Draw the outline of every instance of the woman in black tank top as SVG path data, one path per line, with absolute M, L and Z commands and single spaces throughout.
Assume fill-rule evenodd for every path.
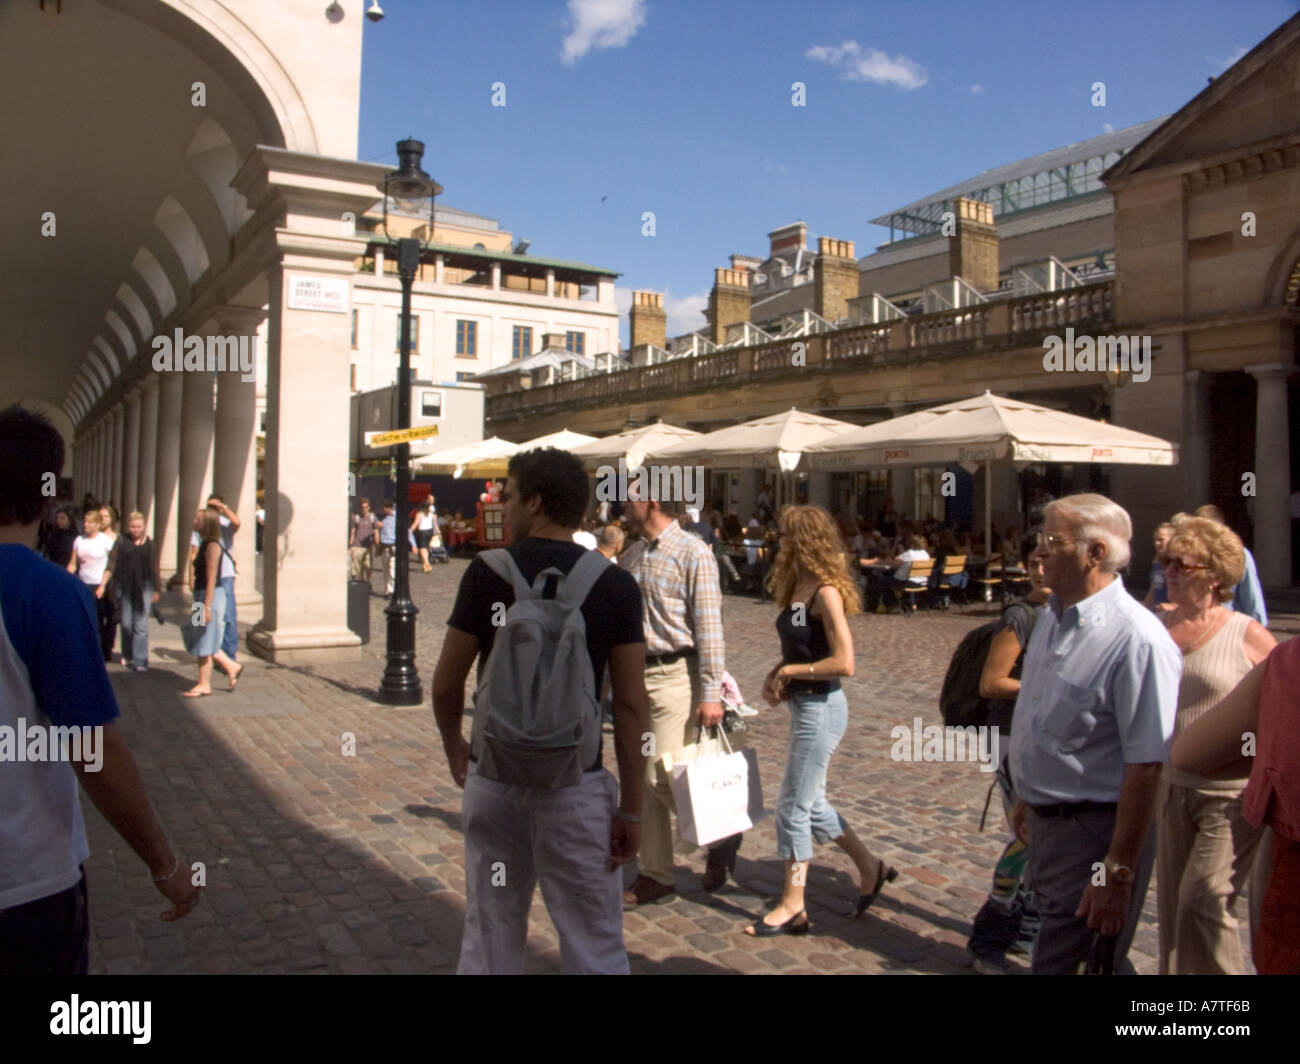
M 860 916 L 897 872 L 869 851 L 826 799 L 827 766 L 847 726 L 847 705 L 839 678 L 854 673 L 853 646 L 845 615 L 861 611 L 859 589 L 849 569 L 846 548 L 830 516 L 819 506 L 795 506 L 783 510 L 780 521 L 781 548 L 767 584 L 783 610 L 776 622 L 783 658 L 766 676 L 763 693 L 771 706 L 788 699 L 791 719 L 789 748 L 776 811 L 778 854 L 786 863 L 785 881 L 779 906 L 745 930 L 757 936 L 807 933 L 810 929 L 804 902 L 804 886 L 814 841 L 837 843 L 857 865 L 862 889 L 855 913 Z

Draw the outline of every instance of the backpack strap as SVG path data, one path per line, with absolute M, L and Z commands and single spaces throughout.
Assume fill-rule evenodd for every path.
M 494 573 L 512 586 L 517 602 L 533 597 L 532 590 L 526 581 L 509 551 L 503 547 L 481 552 L 478 557 Z
M 597 551 L 587 550 L 578 560 L 563 581 L 556 597 L 572 608 L 578 608 L 586 599 L 595 584 L 607 569 L 610 563 Z

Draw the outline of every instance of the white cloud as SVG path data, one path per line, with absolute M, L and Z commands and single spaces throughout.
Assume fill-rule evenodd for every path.
M 1214 69 L 1216 74 L 1221 73 L 1225 71 L 1236 63 L 1248 53 L 1249 49 L 1245 47 L 1238 46 L 1227 58 L 1220 60 L 1207 56 L 1207 60 Z
M 673 296 L 670 290 L 665 293 L 664 305 L 667 315 L 666 327 L 668 338 L 702 329 L 706 324 L 703 314 L 708 304 L 709 290 L 705 289 L 695 293 L 679 297 Z
M 565 65 L 572 65 L 593 49 L 602 49 L 625 46 L 645 23 L 645 0 L 568 0 L 568 12 L 573 25 L 563 42 L 562 59 Z
M 805 57 L 824 62 L 838 71 L 842 80 L 855 81 L 868 81 L 907 90 L 919 88 L 928 83 L 929 75 L 923 66 L 905 55 L 891 57 L 878 49 L 864 48 L 854 40 L 849 40 L 838 46 L 816 46 L 805 52 Z
M 969 90 L 971 94 L 979 96 L 985 95 L 987 91 L 983 85 L 977 82 L 971 85 Z

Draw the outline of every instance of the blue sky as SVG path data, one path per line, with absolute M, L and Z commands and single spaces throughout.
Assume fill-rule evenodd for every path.
M 998 165 L 1175 111 L 1300 8 L 1298 0 L 1118 0 L 1062 4 L 720 0 L 386 0 L 384 22 L 365 25 L 358 156 L 395 163 L 394 141 L 410 135 L 427 142 L 425 166 L 446 189 L 441 201 L 497 219 L 539 255 L 586 262 L 618 270 L 621 309 L 635 287 L 666 292 L 670 335 L 696 327 L 714 271 L 733 253 L 767 255 L 767 231 L 802 218 L 811 234 L 855 240 L 859 256 L 889 238 L 869 218 Z M 1091 106 L 1092 83 L 1106 84 L 1106 107 Z M 655 236 L 641 235 L 644 211 L 655 212 Z M 792 83 L 806 85 L 806 106 L 792 105 Z M 495 82 L 505 85 L 505 107 L 491 106 Z M 363 0 L 347 0 L 348 17 L 359 17 Z

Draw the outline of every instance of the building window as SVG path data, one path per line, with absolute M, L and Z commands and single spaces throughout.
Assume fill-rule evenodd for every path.
M 585 334 L 581 332 L 570 331 L 566 333 L 565 347 L 567 351 L 580 355 L 585 355 Z
M 456 330 L 456 355 L 460 357 L 477 357 L 477 325 L 476 321 L 458 320 Z
M 461 382 L 470 381 L 476 374 L 472 371 L 457 371 L 456 376 L 456 381 Z
M 260 427 L 259 431 L 266 433 L 266 421 L 267 415 L 265 411 L 262 411 L 260 415 Z
M 519 359 L 524 358 L 532 353 L 532 327 L 518 326 L 513 326 L 512 359 Z
M 351 331 L 350 338 L 351 348 L 355 350 L 358 346 L 357 340 L 358 336 L 358 310 L 354 308 L 351 312 Z
M 418 351 L 419 345 L 419 314 L 411 313 L 411 326 L 410 345 L 413 352 Z M 395 350 L 400 352 L 401 344 L 402 315 L 400 311 L 396 314 L 396 327 Z
M 421 391 L 421 416 L 431 418 L 441 418 L 442 398 L 442 393 L 437 391 Z
M 357 368 L 355 363 L 350 365 L 350 386 L 353 391 L 357 391 L 356 380 L 356 372 Z

